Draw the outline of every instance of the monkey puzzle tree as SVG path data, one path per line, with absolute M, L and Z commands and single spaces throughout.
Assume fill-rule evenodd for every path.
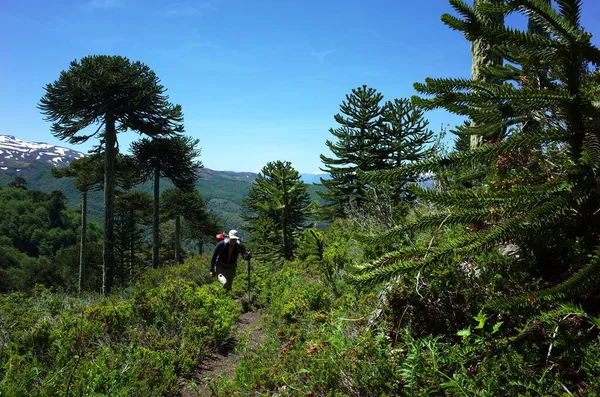
M 182 218 L 189 220 L 193 220 L 195 224 L 199 224 L 203 218 L 206 218 L 206 203 L 197 190 L 185 191 L 175 188 L 169 188 L 162 192 L 161 197 L 162 206 L 161 211 L 164 219 L 170 219 L 175 221 L 174 249 L 175 257 L 174 259 L 177 264 L 181 261 L 181 222 Z
M 105 151 L 104 182 L 104 242 L 103 265 L 103 293 L 108 294 L 111 288 L 114 263 L 114 223 L 113 214 L 115 162 L 117 151 L 117 132 L 132 130 L 151 136 L 161 136 L 183 132 L 183 114 L 180 106 L 171 104 L 156 74 L 147 66 L 140 62 L 133 62 L 122 56 L 95 55 L 72 61 L 67 71 L 62 71 L 58 79 L 45 87 L 46 94 L 41 98 L 38 107 L 52 125 L 51 129 L 55 136 L 72 144 L 82 143 L 99 134 L 100 142 Z M 98 125 L 97 129 L 89 133 L 83 131 L 88 127 Z
M 493 45 L 497 44 L 497 37 L 480 36 L 474 37 L 471 43 L 472 64 L 471 79 L 476 82 L 493 83 L 502 82 L 497 77 L 485 72 L 485 68 L 501 66 L 503 63 L 503 56 L 493 49 Z M 502 27 L 504 24 L 504 14 L 500 13 L 485 13 L 486 6 L 498 6 L 503 4 L 503 0 L 473 0 L 473 12 L 471 16 L 476 17 L 472 20 L 479 24 L 491 27 Z M 474 148 L 482 145 L 484 141 L 484 136 L 475 134 L 470 136 L 470 146 Z M 497 139 L 501 133 L 501 130 L 497 130 L 490 133 L 486 138 Z
M 88 192 L 95 186 L 101 183 L 103 178 L 103 168 L 101 158 L 92 156 L 73 160 L 67 167 L 57 168 L 52 168 L 51 172 L 53 176 L 57 178 L 70 177 L 74 178 L 74 183 L 75 187 L 81 194 L 81 224 L 80 247 L 79 279 L 78 286 L 79 293 L 81 293 L 85 282 L 85 254 L 87 227 L 87 206 Z
M 258 241 L 259 244 L 268 244 L 276 247 L 282 258 L 290 260 L 293 256 L 295 237 L 306 228 L 307 213 L 310 202 L 307 186 L 301 181 L 299 173 L 292 167 L 290 162 L 274 161 L 267 164 L 261 171 L 255 180 L 243 204 L 244 213 L 241 217 L 250 224 L 249 233 L 254 238 L 267 237 L 267 241 Z M 264 224 L 265 220 L 276 227 L 269 236 L 259 232 L 263 230 L 260 226 Z
M 123 287 L 129 281 L 131 281 L 136 269 L 135 261 L 136 253 L 142 242 L 144 234 L 150 224 L 150 219 L 152 208 L 152 199 L 151 195 L 145 192 L 132 190 L 125 190 L 117 193 L 115 204 L 116 257 L 119 264 L 117 275 Z
M 600 50 L 590 42 L 591 35 L 581 27 L 581 2 L 577 0 L 559 0 L 557 10 L 544 0 L 507 0 L 502 7 L 479 7 L 478 12 L 493 16 L 521 13 L 535 21 L 547 35 L 540 35 L 490 23 L 484 24 L 472 8 L 461 0 L 450 0 L 452 5 L 463 19 L 445 13 L 442 19 L 449 27 L 463 32 L 469 40 L 483 39 L 497 41 L 497 49 L 509 63 L 501 67 L 482 68 L 491 78 L 485 81 L 458 79 L 431 79 L 415 84 L 416 91 L 429 98 L 412 98 L 426 109 L 443 108 L 475 121 L 458 128 L 468 135 L 487 136 L 500 128 L 511 128 L 511 135 L 499 141 L 393 170 L 369 175 L 374 180 L 393 180 L 407 172 L 438 172 L 471 164 L 485 165 L 490 172 L 503 168 L 511 168 L 516 172 L 523 172 L 512 157 L 522 151 L 537 151 L 549 166 L 555 158 L 547 159 L 553 146 L 561 147 L 567 159 L 560 173 L 547 173 L 526 183 L 499 188 L 489 184 L 473 189 L 438 191 L 412 186 L 412 193 L 437 205 L 438 211 L 413 223 L 396 228 L 372 238 L 380 239 L 401 238 L 406 233 L 446 226 L 480 224 L 463 236 L 421 252 L 405 247 L 385 255 L 367 266 L 355 280 L 357 284 L 388 280 L 395 276 L 414 271 L 421 274 L 436 267 L 457 265 L 453 260 L 480 253 L 499 243 L 515 243 L 522 252 L 533 256 L 533 267 L 542 277 L 548 288 L 517 297 L 503 304 L 582 297 L 586 292 L 597 291 L 600 284 L 600 211 L 600 109 L 596 92 L 591 87 L 598 83 L 590 71 L 600 66 Z M 523 69 L 532 59 L 551 66 L 548 84 L 538 85 L 521 84 L 524 73 Z M 497 79 L 505 81 L 500 85 L 492 81 Z
M 381 165 L 374 150 L 378 146 L 383 120 L 383 110 L 380 104 L 384 96 L 376 90 L 363 85 L 357 89 L 353 89 L 351 94 L 346 95 L 346 99 L 340 106 L 340 114 L 335 114 L 334 119 L 341 126 L 328 130 L 338 140 L 334 142 L 327 139 L 326 144 L 336 158 L 320 155 L 321 160 L 326 167 L 322 170 L 330 175 L 331 179 L 321 179 L 321 183 L 326 190 L 316 192 L 320 197 L 329 203 L 319 207 L 318 213 L 321 218 L 330 220 L 343 215 L 348 206 L 352 204 L 360 207 L 366 199 L 366 188 L 357 175 L 357 170 L 367 171 L 379 169 Z
M 177 136 L 172 138 L 161 138 L 149 139 L 145 138 L 137 142 L 132 143 L 131 150 L 140 170 L 144 173 L 145 179 L 153 179 L 153 195 L 154 199 L 153 210 L 153 247 L 152 264 L 153 268 L 157 268 L 159 264 L 159 258 L 160 196 L 160 178 L 164 177 L 168 179 L 179 189 L 186 191 L 192 190 L 198 177 L 197 170 L 203 164 L 195 159 L 200 155 L 199 140 L 184 136 Z
M 203 254 L 203 247 L 205 242 L 210 241 L 214 241 L 216 235 L 223 231 L 222 221 L 218 216 L 207 210 L 201 213 L 193 215 L 184 219 L 183 230 L 184 239 L 185 238 L 198 241 L 198 254 Z

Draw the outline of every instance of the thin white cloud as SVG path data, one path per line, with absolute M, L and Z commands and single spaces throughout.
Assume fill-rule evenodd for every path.
M 317 58 L 321 63 L 324 62 L 325 58 L 329 55 L 333 53 L 334 53 L 335 50 L 326 50 L 322 51 L 311 51 L 309 56 Z
M 209 2 L 179 2 L 172 5 L 164 11 L 165 15 L 174 17 L 187 16 L 196 16 L 201 15 L 208 9 L 212 8 L 212 4 Z
M 88 4 L 91 8 L 110 9 L 119 8 L 123 6 L 123 4 L 121 0 L 91 0 Z

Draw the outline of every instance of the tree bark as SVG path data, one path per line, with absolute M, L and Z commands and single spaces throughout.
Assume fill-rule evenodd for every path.
M 105 155 L 104 190 L 104 207 L 105 211 L 104 218 L 103 276 L 102 294 L 109 295 L 111 290 L 113 281 L 114 259 L 114 180 L 116 149 L 116 137 L 115 120 L 112 114 L 108 113 L 105 118 L 106 125 L 105 136 Z
M 136 223 L 135 212 L 132 208 L 130 211 L 130 250 L 129 273 L 129 281 L 131 281 L 133 277 L 133 273 L 135 256 L 135 251 L 136 229 Z
M 476 81 L 488 81 L 481 71 L 481 67 L 500 65 L 503 63 L 503 58 L 497 55 L 492 52 L 492 43 L 482 38 L 478 38 L 472 42 L 471 46 L 472 60 L 471 80 Z M 504 0 L 474 0 L 473 5 L 475 12 L 484 24 L 494 26 L 502 26 L 504 23 L 504 17 L 501 15 L 490 17 L 481 15 L 478 11 L 478 5 L 483 4 L 501 5 Z M 485 138 L 480 135 L 470 135 L 470 145 L 471 149 L 481 146 Z
M 156 165 L 154 172 L 154 192 L 153 215 L 153 243 L 152 266 L 155 270 L 159 265 L 159 211 L 160 189 L 160 166 Z
M 175 236 L 174 234 L 175 245 L 174 250 L 175 248 L 175 263 L 179 263 L 180 261 L 180 217 L 178 214 L 175 219 Z
M 86 243 L 87 221 L 87 191 L 82 192 L 81 217 L 82 221 L 81 228 L 80 256 L 79 271 L 79 278 L 78 289 L 80 295 L 83 290 L 85 282 L 85 253 Z

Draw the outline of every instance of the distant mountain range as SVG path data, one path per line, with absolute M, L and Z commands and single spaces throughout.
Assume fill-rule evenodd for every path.
M 31 142 L 23 140 L 7 135 L 0 135 L 0 171 L 17 172 L 27 169 L 33 164 L 38 164 L 54 166 L 64 166 L 69 164 L 71 160 L 84 157 L 85 154 L 66 148 L 39 142 Z
M 76 209 L 79 205 L 80 196 L 74 187 L 70 178 L 57 179 L 51 176 L 50 168 L 66 166 L 74 159 L 85 157 L 86 154 L 67 148 L 40 142 L 30 142 L 8 135 L 0 135 L 0 186 L 5 186 L 19 176 L 26 179 L 28 188 L 48 192 L 59 189 L 64 192 L 67 198 L 69 206 Z M 242 221 L 239 215 L 241 211 L 241 204 L 257 175 L 250 172 L 218 171 L 207 168 L 200 168 L 199 173 L 200 178 L 197 183 L 197 188 L 207 202 L 208 208 L 222 218 L 226 228 L 238 228 Z M 97 221 L 101 219 L 103 208 L 102 192 L 93 192 L 89 198 L 90 217 Z M 319 183 L 320 174 L 302 174 L 303 181 L 310 185 L 308 190 L 314 200 L 318 200 L 313 182 Z M 152 193 L 151 183 L 147 182 L 137 188 Z M 167 179 L 161 182 L 161 191 L 173 186 Z
M 0 135 L 0 172 L 27 172 L 30 167 L 35 164 L 55 166 L 56 167 L 66 166 L 74 159 L 85 157 L 86 154 L 67 148 L 53 145 L 41 142 L 33 142 L 22 140 L 10 135 Z M 247 172 L 219 171 L 205 168 L 200 171 L 201 177 L 208 180 L 213 179 L 218 175 L 218 177 L 225 176 L 229 179 L 241 181 L 252 181 L 257 177 L 257 173 Z M 306 184 L 320 183 L 320 177 L 327 178 L 328 174 L 301 174 L 301 178 Z

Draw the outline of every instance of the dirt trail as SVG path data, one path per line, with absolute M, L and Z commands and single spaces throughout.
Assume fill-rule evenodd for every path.
M 180 397 L 188 397 L 211 396 L 210 382 L 214 380 L 226 378 L 233 379 L 237 363 L 240 357 L 240 353 L 234 352 L 235 348 L 239 342 L 240 337 L 247 335 L 248 339 L 247 346 L 252 349 L 257 348 L 262 343 L 264 336 L 264 331 L 260 319 L 264 312 L 265 311 L 250 311 L 242 314 L 237 322 L 238 330 L 236 336 L 219 351 L 212 354 L 204 359 L 196 369 L 189 379 L 182 381 L 182 388 L 179 394 Z M 193 387 L 194 382 L 197 387 Z

